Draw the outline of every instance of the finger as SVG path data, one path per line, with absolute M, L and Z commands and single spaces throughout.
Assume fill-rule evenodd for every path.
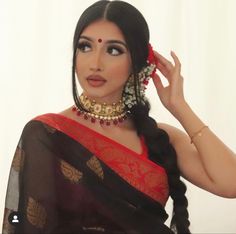
M 170 75 L 169 71 L 170 72 L 165 66 L 160 63 L 158 63 L 157 66 L 157 68 L 165 78 L 169 81 L 169 73 Z
M 164 88 L 164 87 L 160 78 L 158 74 L 155 73 L 152 80 L 153 80 L 153 82 L 157 90 L 160 90 Z
M 171 51 L 171 55 L 174 60 L 175 65 L 175 69 L 178 70 L 176 71 L 180 73 L 181 71 L 181 65 L 180 61 L 177 56 L 173 51 Z
M 170 71 L 165 67 L 161 64 L 159 63 L 157 66 L 158 71 L 160 71 L 160 73 L 165 77 L 163 78 L 167 79 L 167 80 L 170 85 L 171 81 Z
M 163 56 L 157 52 L 155 50 L 154 52 L 155 56 L 157 60 L 157 63 L 160 63 L 166 67 L 170 70 L 174 68 L 172 67 L 174 67 L 172 63 Z

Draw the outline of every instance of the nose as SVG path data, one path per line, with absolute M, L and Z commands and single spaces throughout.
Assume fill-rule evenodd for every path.
M 105 70 L 104 69 L 102 59 L 102 52 L 98 51 L 92 55 L 92 57 L 90 65 L 90 70 L 94 72 L 101 71 Z

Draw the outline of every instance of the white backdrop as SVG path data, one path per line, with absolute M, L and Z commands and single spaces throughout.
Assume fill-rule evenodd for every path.
M 66 108 L 73 103 L 71 85 L 72 38 L 75 26 L 82 11 L 95 1 L 69 0 L 0 0 L 0 102 L 1 106 L 0 127 L 0 214 L 0 227 L 2 223 L 2 219 L 6 188 L 11 161 L 23 127 L 34 116 L 48 112 L 58 112 Z M 174 50 L 181 60 L 184 79 L 185 96 L 190 106 L 211 129 L 232 149 L 236 152 L 236 110 L 234 102 L 236 98 L 236 64 L 236 0 L 130 0 L 129 2 L 138 8 L 144 15 L 149 25 L 151 34 L 151 41 L 155 49 L 165 56 L 171 59 L 170 50 Z M 218 197 L 193 186 L 187 182 L 191 227 L 192 233 L 236 233 L 236 199 L 226 199 Z M 153 108 L 151 114 L 158 121 L 167 123 L 182 128 L 175 118 L 164 109 L 159 101 L 153 85 L 151 83 L 147 95 L 150 99 Z M 171 205 L 169 201 L 166 209 L 170 212 Z

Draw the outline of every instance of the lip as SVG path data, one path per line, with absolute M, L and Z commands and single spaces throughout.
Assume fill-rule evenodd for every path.
M 106 82 L 106 78 L 105 80 L 102 76 L 98 75 L 91 75 L 89 76 L 85 79 L 90 80 L 98 81 L 102 81 Z
M 88 76 L 86 80 L 87 80 L 88 84 L 92 87 L 99 87 L 103 86 L 106 82 L 106 81 L 102 76 L 98 75 L 92 75 Z

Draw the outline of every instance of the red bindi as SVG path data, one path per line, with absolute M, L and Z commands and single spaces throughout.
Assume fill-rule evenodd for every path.
M 102 41 L 101 37 L 100 39 L 99 37 L 98 42 L 101 43 Z

